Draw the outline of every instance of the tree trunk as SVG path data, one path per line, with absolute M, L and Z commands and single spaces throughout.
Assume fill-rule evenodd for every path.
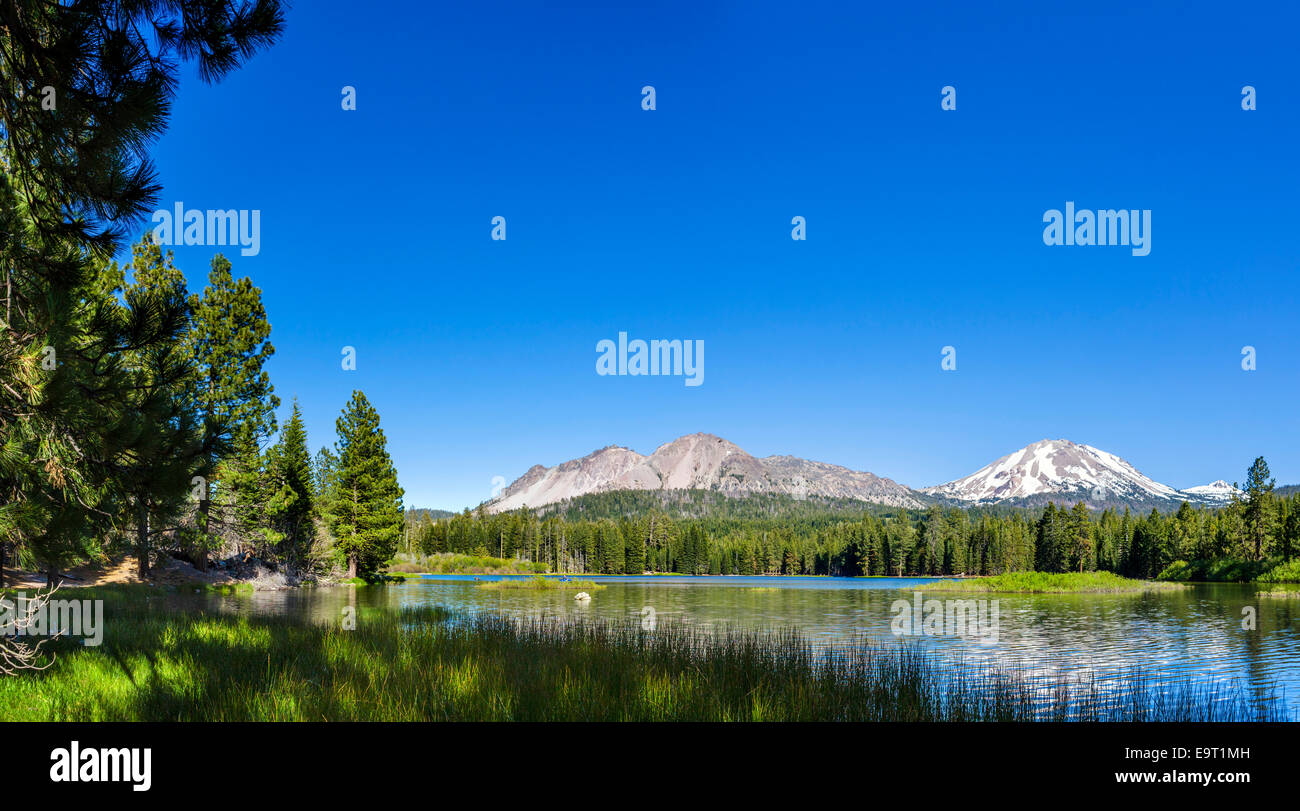
M 5 576 L 6 556 L 7 546 L 5 542 L 0 541 L 0 588 L 4 588 L 6 575 Z
M 149 525 L 147 504 L 141 499 L 137 505 L 137 540 L 138 574 L 142 581 L 149 577 L 149 544 L 148 533 Z
M 358 565 L 357 556 L 354 554 L 349 554 L 348 559 L 348 567 L 347 574 L 348 578 L 353 578 L 357 577 Z

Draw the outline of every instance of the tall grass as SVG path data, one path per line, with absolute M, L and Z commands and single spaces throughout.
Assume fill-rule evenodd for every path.
M 1012 593 L 1116 593 L 1185 588 L 1180 584 L 1138 580 L 1125 578 L 1110 572 L 1095 571 L 1078 573 L 1010 572 L 994 576 L 923 584 L 913 587 L 919 590 L 942 592 Z
M 1256 594 L 1261 597 L 1291 599 L 1300 599 L 1300 590 L 1293 586 L 1289 589 L 1276 589 L 1265 591 L 1260 591 Z
M 557 578 L 550 578 L 537 575 L 529 579 L 504 580 L 481 583 L 478 588 L 490 590 L 523 590 L 552 591 L 556 590 L 593 591 L 603 590 L 607 586 L 590 581 L 561 581 Z
M 415 555 L 400 553 L 386 569 L 389 573 L 406 574 L 420 573 L 439 574 L 539 574 L 548 572 L 548 566 L 543 563 L 493 557 L 452 553 L 438 553 L 430 555 Z
M 101 648 L 84 648 L 65 640 L 54 665 L 43 673 L 0 679 L 0 720 L 242 720 L 808 721 L 1139 720 L 1172 721 L 1275 720 L 1285 715 L 1277 698 L 1185 684 L 1159 690 L 1139 672 L 1118 684 L 1060 681 L 1048 686 L 1015 669 L 980 673 L 915 647 L 861 641 L 852 648 L 819 649 L 794 632 L 705 631 L 663 622 L 652 632 L 638 625 L 562 619 L 451 615 L 439 608 L 360 609 L 355 631 L 294 618 L 170 611 L 161 595 L 137 592 L 115 595 L 105 614 L 113 619 Z

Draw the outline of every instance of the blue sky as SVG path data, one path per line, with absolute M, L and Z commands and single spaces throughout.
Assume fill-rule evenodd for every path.
M 758 456 L 786 453 L 863 469 L 918 487 L 952 480 L 1039 438 L 1067 438 L 1115 452 L 1155 479 L 1180 487 L 1236 478 L 1262 453 L 1281 483 L 1300 482 L 1297 184 L 1300 87 L 1294 69 L 1295 11 L 1240 2 L 1214 13 L 1192 3 L 1088 4 L 1086 12 L 1046 13 L 1042 3 L 1003 4 L 997 13 L 960 4 L 913 3 L 880 12 L 867 4 L 653 3 L 615 9 L 506 2 L 453 8 L 426 2 L 356 3 L 299 0 L 281 42 L 220 84 L 204 87 L 187 64 L 169 130 L 152 151 L 164 189 L 158 205 L 261 210 L 261 253 L 228 257 L 263 290 L 277 351 L 268 368 L 283 402 L 300 398 L 313 448 L 334 442 L 334 419 L 355 387 L 378 407 L 409 504 L 457 509 L 488 499 L 493 483 L 615 443 L 644 452 L 687 432 L 715 432 Z M 598 377 L 595 343 L 623 331 L 632 337 L 704 340 L 705 384 L 691 388 L 678 377 Z M 1042 215 L 1065 206 L 1152 210 L 1152 253 L 1137 258 L 1125 247 L 1045 247 Z M 177 247 L 177 263 L 200 290 L 213 247 Z M 957 348 L 957 371 L 940 370 L 941 346 Z M 1258 110 L 1241 110 L 1241 87 L 1257 87 Z M 1241 370 L 1242 346 L 1257 347 L 1258 370 Z M 789 238 L 794 215 L 807 217 L 807 241 Z M 942 86 L 957 88 L 957 110 L 940 110 Z M 490 240 L 492 217 L 507 217 L 507 240 Z M 341 347 L 357 347 L 357 370 L 341 369 Z M 657 110 L 641 110 L 642 86 L 655 86 Z M 341 110 L 343 86 L 357 88 L 357 110 Z

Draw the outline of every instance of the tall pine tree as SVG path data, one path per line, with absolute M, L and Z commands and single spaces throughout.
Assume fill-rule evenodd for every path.
M 312 518 L 314 513 L 314 486 L 306 432 L 299 406 L 295 398 L 290 418 L 281 433 L 279 442 L 268 451 L 266 465 L 268 488 L 271 493 L 268 505 L 272 528 L 278 537 L 279 555 L 298 564 L 309 555 L 315 535 Z
M 337 464 L 334 476 L 334 502 L 332 506 L 332 529 L 336 548 L 345 558 L 348 577 L 371 576 L 396 553 L 403 529 L 403 490 L 398 484 L 396 471 L 386 448 L 386 439 L 381 428 L 379 415 L 361 391 L 354 391 L 350 401 L 337 421 Z
M 263 543 L 276 540 L 265 519 L 269 500 L 277 491 L 268 492 L 263 481 L 262 445 L 276 430 L 275 410 L 280 404 L 263 364 L 275 353 L 269 338 L 271 329 L 259 290 L 247 277 L 234 279 L 230 262 L 219 253 L 212 259 L 208 282 L 202 297 L 190 297 L 195 321 L 190 349 L 193 360 L 196 396 L 213 448 L 229 447 L 229 453 L 214 453 L 211 461 L 216 467 L 216 478 L 208 488 L 221 510 L 223 524 L 234 530 L 240 539 L 251 537 Z M 206 559 L 206 553 L 221 541 L 209 532 L 213 497 L 200 502 L 200 567 Z
M 140 577 L 148 577 L 155 539 L 165 533 L 178 531 L 185 504 L 191 495 L 201 495 L 210 472 L 211 445 L 207 444 L 195 402 L 191 368 L 186 346 L 191 324 L 184 277 L 173 265 L 170 253 L 164 258 L 160 247 L 146 238 L 133 247 L 132 283 L 125 287 L 123 317 L 135 331 L 137 322 L 147 322 L 147 329 L 162 329 L 166 340 L 146 341 L 129 353 L 127 367 L 133 383 L 127 400 L 131 443 L 110 462 L 127 502 L 129 522 L 134 525 L 135 547 Z
M 1249 469 L 1244 489 L 1245 493 L 1244 518 L 1249 548 L 1254 560 L 1262 560 L 1271 549 L 1277 518 L 1273 492 L 1275 484 L 1266 461 L 1262 457 L 1257 457 Z

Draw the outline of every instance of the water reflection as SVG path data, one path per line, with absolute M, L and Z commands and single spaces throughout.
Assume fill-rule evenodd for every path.
M 907 639 L 961 659 L 964 667 L 990 668 L 1014 666 L 1045 681 L 1091 673 L 1101 680 L 1118 679 L 1138 667 L 1152 674 L 1156 685 L 1189 677 L 1206 684 L 1243 685 L 1256 692 L 1276 686 L 1292 717 L 1300 716 L 1300 600 L 1257 597 L 1255 587 L 1237 584 L 1203 584 L 1182 591 L 1133 594 L 1051 595 L 998 595 L 1000 628 L 996 644 L 950 636 L 914 636 Z M 474 576 L 445 575 L 388 586 L 324 588 L 220 597 L 196 594 L 191 600 L 210 610 L 305 615 L 325 623 L 339 620 L 343 607 L 370 608 L 435 605 L 466 613 L 495 612 L 517 616 L 587 616 L 640 623 L 648 606 L 659 622 L 676 621 L 711 629 L 726 625 L 749 629 L 796 628 L 817 645 L 840 645 L 865 636 L 891 642 L 892 602 L 913 597 L 905 587 L 926 581 L 918 578 L 816 578 L 674 577 L 618 578 L 582 577 L 607 585 L 583 605 L 565 591 L 480 590 Z M 1243 609 L 1255 609 L 1255 629 L 1243 629 Z M 480 581 L 502 579 L 483 575 Z

